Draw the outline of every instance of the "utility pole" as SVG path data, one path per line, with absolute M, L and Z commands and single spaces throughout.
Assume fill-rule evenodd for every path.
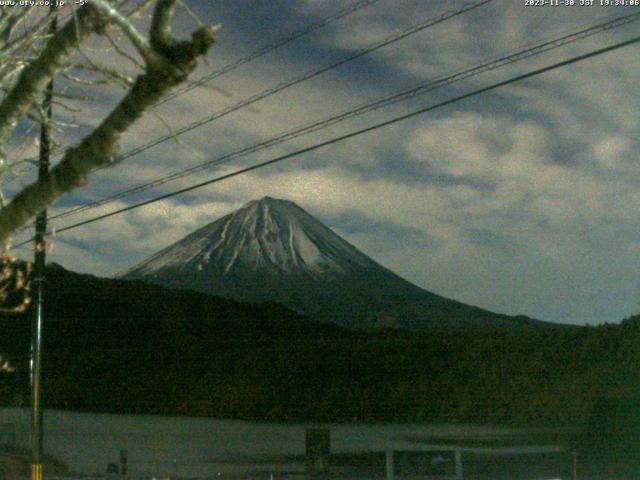
M 31 365 L 31 473 L 30 480 L 43 480 L 42 456 L 43 434 L 42 379 L 42 335 L 46 250 L 47 210 L 45 209 L 36 216 L 35 226 L 34 280 L 36 304 L 32 325 Z M 47 85 L 42 103 L 42 112 L 44 116 L 41 127 L 38 178 L 40 180 L 45 180 L 49 173 L 51 146 L 51 130 L 53 87 L 53 78 Z M 55 2 L 50 3 L 50 14 L 52 18 L 49 28 L 49 33 L 54 34 L 57 29 L 57 20 Z

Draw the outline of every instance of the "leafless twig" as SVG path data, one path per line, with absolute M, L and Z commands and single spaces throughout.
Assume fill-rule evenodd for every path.
M 62 69 L 72 50 L 77 50 L 80 41 L 92 31 L 102 31 L 110 21 L 121 28 L 144 57 L 146 63 L 144 72 L 138 76 L 122 100 L 95 129 L 81 141 L 79 145 L 68 149 L 47 177 L 27 186 L 19 193 L 0 212 L 0 243 L 7 242 L 12 232 L 23 225 L 36 214 L 63 194 L 86 183 L 88 174 L 95 169 L 119 162 L 118 143 L 121 135 L 126 131 L 170 89 L 185 81 L 196 66 L 197 59 L 205 55 L 215 40 L 214 32 L 218 27 L 205 27 L 197 29 L 190 40 L 179 41 L 173 38 L 170 24 L 174 11 L 176 0 L 157 0 L 152 17 L 149 40 L 140 37 L 140 33 L 129 24 L 129 20 L 117 12 L 112 4 L 105 5 L 105 0 L 93 0 L 92 9 L 80 8 L 74 21 L 69 22 L 55 35 L 50 39 L 40 55 L 24 69 L 15 87 L 0 104 L 0 145 L 4 142 L 20 118 L 24 117 L 34 101 L 53 74 Z

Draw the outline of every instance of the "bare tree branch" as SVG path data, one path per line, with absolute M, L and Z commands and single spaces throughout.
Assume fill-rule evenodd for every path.
M 98 73 L 110 80 L 114 81 L 117 85 L 129 88 L 133 85 L 134 81 L 130 76 L 121 73 L 115 69 L 104 65 L 99 64 L 92 60 L 89 61 L 92 63 L 86 64 L 78 64 L 74 66 L 76 68 Z M 71 75 L 67 73 L 64 73 L 65 76 L 76 83 L 88 85 L 94 85 L 102 83 L 109 83 L 108 81 L 102 80 L 98 80 L 82 79 Z
M 148 63 L 154 60 L 153 56 L 158 55 L 152 50 L 151 46 L 147 40 L 142 34 L 138 32 L 134 25 L 124 16 L 113 7 L 108 1 L 102 0 L 92 0 L 93 7 L 99 10 L 104 16 L 108 18 L 121 28 L 123 32 L 127 35 L 140 54 Z
M 63 77 L 77 84 L 89 86 L 94 86 L 96 85 L 108 83 L 107 80 L 102 79 L 96 80 L 81 78 L 77 76 L 73 75 L 66 71 L 64 71 L 59 74 Z M 89 70 L 96 71 L 100 70 L 96 67 Z
M 87 7 L 83 7 L 77 15 L 77 21 L 70 21 L 50 40 L 40 55 L 23 70 L 15 86 L 0 104 L 0 145 L 3 145 L 7 138 L 18 122 L 29 110 L 39 94 L 43 92 L 51 78 L 59 69 L 63 67 L 74 48 L 94 30 L 104 25 L 104 20 Z
M 135 7 L 130 11 L 125 14 L 129 18 L 135 18 L 146 10 L 152 5 L 155 0 L 145 0 L 145 1 Z M 125 3 L 127 2 L 123 2 L 123 4 Z
M 24 188 L 0 213 L 0 243 L 7 243 L 10 234 L 63 194 L 86 183 L 88 175 L 93 169 L 117 163 L 117 144 L 120 137 L 146 110 L 150 108 L 169 90 L 184 81 L 195 68 L 197 58 L 204 55 L 215 41 L 214 27 L 207 27 L 196 30 L 189 41 L 176 41 L 171 34 L 170 22 L 176 0 L 158 0 L 153 16 L 150 34 L 150 43 L 153 53 L 144 73 L 138 76 L 134 84 L 119 104 L 102 122 L 99 126 L 76 147 L 68 149 L 56 167 L 52 169 L 47 178 L 36 182 Z M 61 51 L 67 51 L 76 45 L 66 35 L 74 39 L 74 29 L 64 35 L 57 35 L 50 42 L 59 46 L 53 49 L 49 44 L 46 49 L 50 55 L 65 56 Z M 15 111 L 26 112 L 18 101 L 14 99 L 10 115 L 2 116 L 2 105 L 0 105 L 0 141 L 10 130 L 1 123 L 6 118 L 19 118 Z M 78 19 L 78 29 L 84 32 L 97 26 L 91 16 L 83 12 L 82 20 Z M 42 73 L 41 65 L 33 74 L 37 80 Z M 32 96 L 22 97 L 22 103 L 31 103 Z M 38 91 L 31 87 L 31 92 Z
M 144 67 L 137 59 L 130 55 L 120 47 L 116 41 L 111 35 L 110 32 L 106 32 L 105 36 L 113 48 L 117 53 L 131 62 L 136 68 L 143 69 Z
M 175 9 L 176 0 L 158 0 L 152 19 L 150 35 L 151 33 L 151 44 L 155 51 L 162 51 L 168 47 L 170 47 L 174 41 L 171 35 L 171 22 Z

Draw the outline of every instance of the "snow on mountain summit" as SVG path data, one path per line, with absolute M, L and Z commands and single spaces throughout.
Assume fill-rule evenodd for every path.
M 250 202 L 234 212 L 196 231 L 174 244 L 159 252 L 127 272 L 124 276 L 144 276 L 153 275 L 166 268 L 177 267 L 184 271 L 190 269 L 198 271 L 215 270 L 217 275 L 250 271 L 269 274 L 301 274 L 315 276 L 331 272 L 344 274 L 354 268 L 366 266 L 374 262 L 294 203 L 286 200 L 265 197 Z
M 203 227 L 148 258 L 124 274 L 125 279 L 146 281 L 172 288 L 193 290 L 241 301 L 258 302 L 277 302 L 307 316 L 318 320 L 359 327 L 388 326 L 412 328 L 466 326 L 499 326 L 510 327 L 524 325 L 530 322 L 501 315 L 445 298 L 416 286 L 375 262 L 297 205 L 290 201 L 266 197 L 249 202 L 239 209 Z

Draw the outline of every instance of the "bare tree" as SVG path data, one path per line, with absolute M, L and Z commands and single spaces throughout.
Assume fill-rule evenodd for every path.
M 127 6 L 127 0 L 91 0 L 77 10 L 55 34 L 47 34 L 48 17 L 44 15 L 37 16 L 25 33 L 16 33 L 16 25 L 24 21 L 30 11 L 10 12 L 8 6 L 0 10 L 0 87 L 6 92 L 0 104 L 0 175 L 18 160 L 5 157 L 6 145 L 19 122 L 31 116 L 36 121 L 43 121 L 42 116 L 38 109 L 39 101 L 47 85 L 57 73 L 77 82 L 83 82 L 72 73 L 79 70 L 96 72 L 126 89 L 124 96 L 93 131 L 84 137 L 78 144 L 63 151 L 61 159 L 46 178 L 26 186 L 8 203 L 0 208 L 0 243 L 6 245 L 12 233 L 62 195 L 86 183 L 89 173 L 97 168 L 113 165 L 119 161 L 118 142 L 121 136 L 170 89 L 187 80 L 189 75 L 196 67 L 198 58 L 204 56 L 215 41 L 215 26 L 201 26 L 192 33 L 191 39 L 180 41 L 174 38 L 171 27 L 177 0 L 146 0 L 123 13 Z M 98 64 L 87 57 L 85 62 L 72 62 L 72 56 L 82 51 L 82 44 L 93 34 L 101 35 L 109 39 L 114 49 L 142 69 L 136 78 L 129 77 L 126 72 Z M 141 33 L 132 20 L 132 16 L 148 7 L 153 8 L 148 35 Z M 136 58 L 126 52 L 120 40 L 113 40 L 113 31 L 119 31 L 136 50 Z

